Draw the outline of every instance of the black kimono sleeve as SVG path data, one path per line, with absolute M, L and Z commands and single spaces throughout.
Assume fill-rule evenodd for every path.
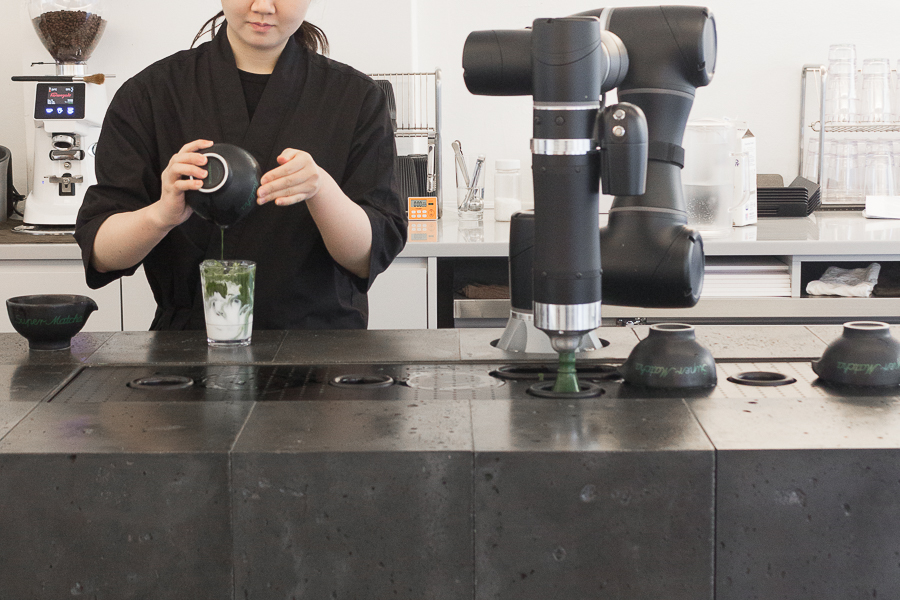
M 152 124 L 147 123 L 149 95 L 140 83 L 132 80 L 125 83 L 116 94 L 107 111 L 98 142 L 95 164 L 97 183 L 87 190 L 76 221 L 75 238 L 81 248 L 87 283 L 92 289 L 100 288 L 124 275 L 133 275 L 138 265 L 125 270 L 101 273 L 90 265 L 96 233 L 107 218 L 116 213 L 132 211 L 145 207 L 158 199 L 161 192 L 160 170 L 156 156 Z
M 386 270 L 396 256 L 402 251 L 407 239 L 407 225 L 405 209 L 398 195 L 394 167 L 396 150 L 386 97 L 380 88 L 373 86 L 363 101 L 354 135 L 354 141 L 340 186 L 346 195 L 359 204 L 368 215 L 372 229 L 372 246 L 368 279 L 357 278 L 360 291 L 368 291 L 377 275 Z

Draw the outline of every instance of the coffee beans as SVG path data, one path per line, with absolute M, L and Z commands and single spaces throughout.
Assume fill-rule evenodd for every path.
M 106 26 L 106 22 L 99 15 L 82 11 L 58 10 L 44 13 L 32 21 L 38 35 L 54 59 L 58 62 L 84 62 L 90 57 Z

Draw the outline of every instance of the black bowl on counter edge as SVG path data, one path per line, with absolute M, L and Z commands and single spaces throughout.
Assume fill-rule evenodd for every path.
M 711 352 L 696 341 L 694 327 L 686 324 L 670 323 L 650 325 L 648 336 L 635 346 L 626 360 L 619 368 L 619 372 L 627 384 L 648 388 L 669 389 L 704 388 L 715 386 L 717 382 L 716 364 Z
M 833 384 L 855 386 L 873 386 L 880 387 L 900 385 L 900 343 L 891 335 L 890 327 L 887 323 L 875 321 L 851 321 L 843 324 L 843 334 L 828 346 L 820 359 L 811 363 L 812 369 L 821 380 Z
M 20 296 L 7 299 L 6 304 L 9 317 L 14 329 L 28 341 L 30 350 L 60 350 L 70 348 L 71 338 L 82 329 L 90 314 L 98 309 L 96 302 L 87 296 L 58 294 Z

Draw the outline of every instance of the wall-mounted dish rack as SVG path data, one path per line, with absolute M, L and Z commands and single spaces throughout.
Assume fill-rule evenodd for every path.
M 884 123 L 827 123 L 825 118 L 827 77 L 827 66 L 819 64 L 807 64 L 802 67 L 801 84 L 799 158 L 799 175 L 806 177 L 810 171 L 806 154 L 809 140 L 813 134 L 818 134 L 818 163 L 815 167 L 816 181 L 822 190 L 822 201 L 821 208 L 837 210 L 846 209 L 861 209 L 865 207 L 865 199 L 864 194 L 857 199 L 836 198 L 828 196 L 826 183 L 823 179 L 826 134 L 842 139 L 851 139 L 858 138 L 865 134 L 900 134 L 900 122 Z M 815 98 L 814 103 L 807 102 L 807 98 Z
M 414 140 L 418 138 L 425 142 L 426 164 L 427 171 L 425 189 L 426 195 L 437 197 L 438 217 L 442 216 L 443 207 L 441 168 L 441 70 L 437 69 L 433 72 L 387 73 L 374 73 L 368 75 L 386 89 L 392 113 L 392 120 L 395 124 L 394 134 L 398 144 L 398 154 L 403 155 L 419 154 Z

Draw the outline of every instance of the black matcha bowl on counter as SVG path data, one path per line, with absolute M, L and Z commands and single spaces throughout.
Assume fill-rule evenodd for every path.
M 639 342 L 633 349 L 626 361 L 619 367 L 619 372 L 626 383 L 640 387 L 665 389 L 708 388 L 715 386 L 717 382 L 716 365 L 715 360 L 710 351 L 699 344 L 696 339 L 694 327 L 687 324 L 673 323 L 651 324 L 647 337 Z
M 900 343 L 891 334 L 889 323 L 874 321 L 854 321 L 844 323 L 842 335 L 830 343 L 820 360 L 811 362 L 812 369 L 819 378 L 826 383 L 841 386 L 887 387 L 900 385 Z
M 72 338 L 81 330 L 92 312 L 99 310 L 96 302 L 87 296 L 58 294 L 51 295 L 32 295 L 9 298 L 6 302 L 9 317 L 15 330 L 27 340 L 31 350 L 62 350 L 70 347 Z

